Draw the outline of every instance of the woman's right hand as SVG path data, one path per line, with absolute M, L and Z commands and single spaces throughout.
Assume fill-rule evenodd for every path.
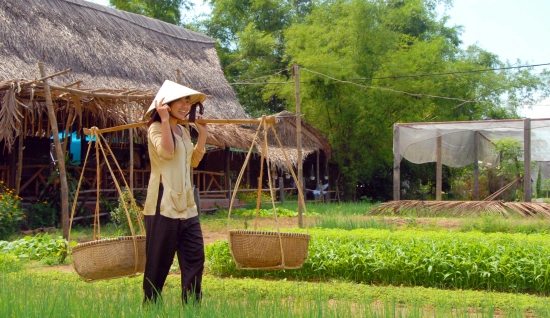
M 163 104 L 164 98 L 163 96 L 163 98 L 159 100 L 161 101 L 155 100 L 155 106 L 156 110 L 160 117 L 162 121 L 167 121 L 169 120 L 171 108 L 167 105 L 169 104 Z

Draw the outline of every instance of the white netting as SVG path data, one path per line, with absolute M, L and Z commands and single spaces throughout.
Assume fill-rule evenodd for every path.
M 524 120 L 505 120 L 458 122 L 426 123 L 416 123 L 396 124 L 393 132 L 398 134 L 398 148 L 400 156 L 411 162 L 418 164 L 436 161 L 437 151 L 437 137 L 441 135 L 441 152 L 442 164 L 451 167 L 462 167 L 473 163 L 475 159 L 474 140 L 477 139 L 478 153 L 477 159 L 480 165 L 491 166 L 498 163 L 498 155 L 494 150 L 494 142 L 504 138 L 513 138 L 524 144 Z M 550 119 L 531 119 L 531 161 L 540 161 L 544 178 L 550 178 L 550 164 L 545 162 L 550 160 Z M 475 133 L 479 133 L 479 137 L 475 138 Z M 533 169 L 535 174 L 538 169 Z

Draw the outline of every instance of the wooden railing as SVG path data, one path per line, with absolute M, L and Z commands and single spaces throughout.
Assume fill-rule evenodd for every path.
M 208 171 L 194 170 L 193 173 L 194 184 L 199 191 L 200 196 L 206 198 L 227 198 L 227 190 L 225 190 L 225 185 L 222 181 L 222 177 L 225 175 L 224 173 Z
M 48 184 L 48 180 L 52 174 L 55 167 L 50 164 L 34 164 L 23 166 L 24 173 L 21 181 L 20 192 L 23 197 L 37 197 L 40 193 Z M 194 184 L 198 190 L 201 198 L 225 199 L 229 199 L 231 192 L 225 188 L 225 184 L 223 181 L 225 174 L 220 172 L 193 170 L 193 180 Z M 80 191 L 81 194 L 90 193 L 90 197 L 95 197 L 97 178 L 97 168 L 93 167 L 85 167 L 84 176 Z M 101 172 L 101 177 L 100 191 L 102 196 L 106 198 L 114 198 L 119 197 L 110 172 L 104 168 Z M 134 182 L 133 187 L 135 191 L 146 191 L 149 180 L 150 170 L 146 169 L 134 169 Z M 70 180 L 79 180 L 83 167 L 68 165 L 67 169 Z M 338 196 L 335 191 L 325 191 L 322 196 L 316 196 L 314 201 L 331 201 L 336 200 Z M 285 192 L 289 193 L 296 190 L 296 188 L 282 188 L 278 187 L 273 189 L 275 195 L 284 200 Z M 0 179 L 7 183 L 10 175 L 10 169 L 6 166 L 0 166 Z M 121 169 L 127 182 L 129 182 L 130 169 Z M 115 172 L 115 176 L 119 182 L 120 186 L 124 186 L 119 172 Z M 238 192 L 256 192 L 258 189 L 239 189 Z M 269 192 L 269 189 L 261 189 L 261 192 Z M 59 186 L 58 182 L 54 182 L 54 187 Z M 306 189 L 306 193 L 313 191 Z

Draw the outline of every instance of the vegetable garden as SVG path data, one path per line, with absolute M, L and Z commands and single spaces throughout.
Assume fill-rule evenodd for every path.
M 206 274 L 204 278 L 204 297 L 200 306 L 182 306 L 179 299 L 179 276 L 169 275 L 164 295 L 164 303 L 150 307 L 142 306 L 141 278 L 126 278 L 90 283 L 83 282 L 71 268 L 71 256 L 65 253 L 67 242 L 56 233 L 22 237 L 15 233 L 0 243 L 0 283 L 4 295 L 0 307 L 0 317 L 76 316 L 81 317 L 165 317 L 182 316 L 215 317 L 328 317 L 336 316 L 387 317 L 544 317 L 550 315 L 550 260 L 550 221 L 543 218 L 504 217 L 499 215 L 470 215 L 466 218 L 441 215 L 430 218 L 409 213 L 397 217 L 386 215 L 365 215 L 377 205 L 361 203 L 313 204 L 308 205 L 307 229 L 298 229 L 295 202 L 277 206 L 278 214 L 285 231 L 311 234 L 308 258 L 301 269 L 280 271 L 237 270 L 230 254 L 227 240 L 206 241 Z M 200 216 L 205 237 L 224 238 L 228 212 L 221 210 L 212 215 Z M 252 210 L 238 209 L 232 212 L 231 227 L 245 229 L 252 224 Z M 80 242 L 91 238 L 92 229 L 82 227 L 74 230 L 74 238 Z M 120 229 L 111 223 L 103 225 L 102 236 L 118 236 Z M 273 218 L 265 214 L 258 223 L 273 231 Z

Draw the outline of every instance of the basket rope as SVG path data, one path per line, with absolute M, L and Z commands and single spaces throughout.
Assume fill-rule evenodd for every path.
M 281 148 L 288 166 L 297 185 L 299 184 L 287 155 L 271 123 L 267 123 L 265 115 L 264 115 L 257 129 L 243 165 L 236 181 L 235 189 L 238 189 L 253 149 L 260 130 L 263 126 L 263 140 L 262 144 L 260 172 L 259 180 L 262 180 L 263 174 L 263 165 L 264 159 L 267 155 L 268 151 L 267 142 L 267 136 L 270 126 Z M 281 233 L 276 211 L 274 199 L 274 193 L 271 177 L 269 161 L 266 161 L 266 168 L 268 176 L 268 183 L 270 190 L 270 196 L 276 223 L 277 234 L 281 256 L 281 261 L 279 265 L 259 268 L 244 267 L 235 260 L 237 269 L 274 269 L 297 268 L 297 266 L 287 267 L 285 263 L 285 256 L 283 244 L 283 237 Z M 230 219 L 234 201 L 238 190 L 234 190 L 232 195 L 229 208 L 227 225 L 228 227 L 228 240 L 232 245 Z M 256 203 L 254 230 L 257 230 L 259 215 L 259 209 L 261 202 L 261 182 L 258 183 L 258 193 Z M 299 199 L 303 205 L 306 216 L 305 201 L 302 190 L 298 186 Z M 235 254 L 230 245 L 230 250 L 232 257 L 236 260 Z M 235 234 L 246 234 L 247 231 L 235 231 Z M 259 232 L 258 235 L 270 235 L 273 233 Z M 306 229 L 309 227 L 306 224 Z
M 94 240 L 98 241 L 101 237 L 100 232 L 99 203 L 100 171 L 101 167 L 99 163 L 99 152 L 101 152 L 109 170 L 120 197 L 124 199 L 123 193 L 120 187 L 120 185 L 109 162 L 106 151 L 111 155 L 117 168 L 121 175 L 123 181 L 126 188 L 130 189 L 121 168 L 108 143 L 99 131 L 95 126 L 90 129 L 90 138 L 88 150 L 85 159 L 73 201 L 69 228 L 68 243 L 68 249 L 70 249 L 70 235 L 80 188 L 84 174 L 91 147 L 90 146 L 94 137 L 96 142 L 95 146 L 96 152 L 97 174 L 96 180 L 97 188 L 97 194 L 95 211 L 94 216 Z M 134 272 L 138 272 L 138 246 L 136 232 L 134 228 L 132 220 L 126 204 L 122 204 L 129 226 L 134 249 Z M 136 218 L 140 234 L 144 234 L 145 232 L 143 222 L 137 213 Z M 130 190 L 129 194 L 132 208 L 136 209 L 137 207 L 133 194 Z M 106 149 L 102 146 L 104 142 Z

